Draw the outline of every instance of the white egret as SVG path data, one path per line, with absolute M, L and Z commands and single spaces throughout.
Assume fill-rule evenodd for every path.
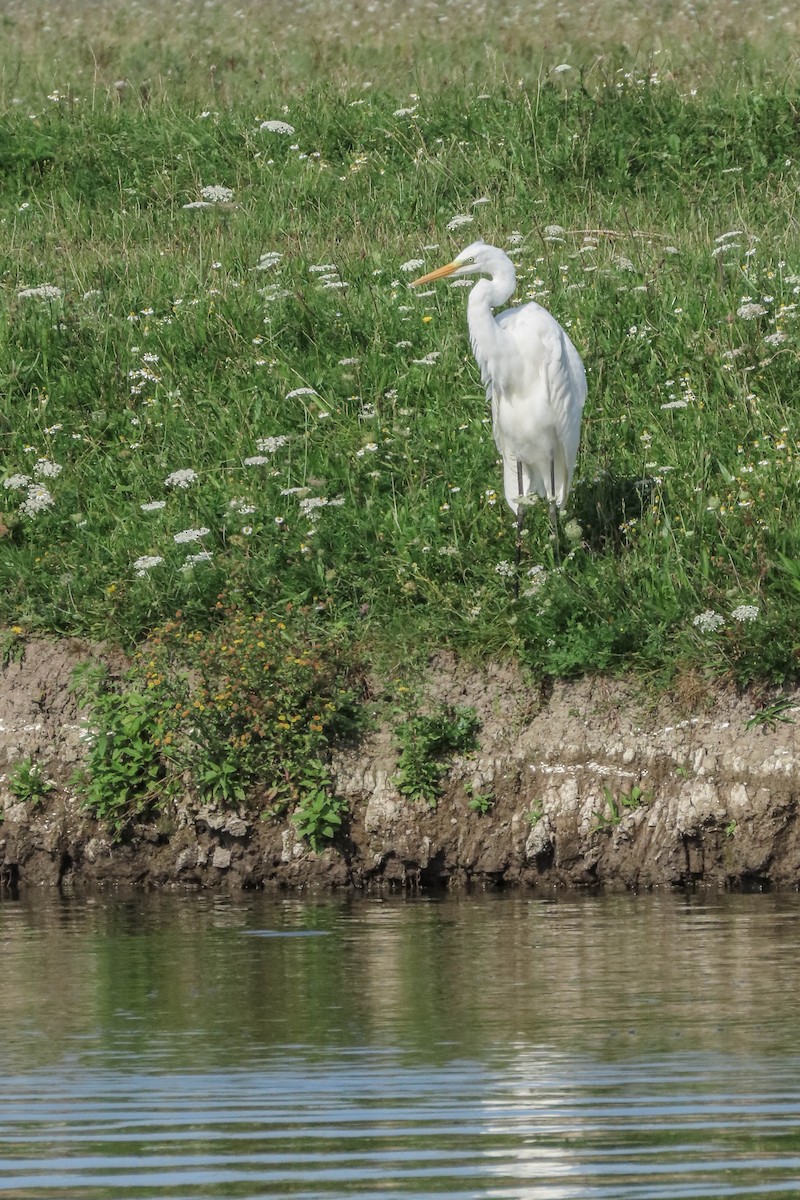
M 534 493 L 548 501 L 557 551 L 557 509 L 565 508 L 577 457 L 582 412 L 587 390 L 583 363 L 567 333 L 548 311 L 535 302 L 506 309 L 495 317 L 492 310 L 508 300 L 516 288 L 516 270 L 509 257 L 500 249 L 477 240 L 461 252 L 453 261 L 413 281 L 412 287 L 450 276 L 485 275 L 470 289 L 467 312 L 471 344 L 492 409 L 493 436 L 503 461 L 505 498 L 518 519 L 520 535 L 525 505 L 533 502 Z

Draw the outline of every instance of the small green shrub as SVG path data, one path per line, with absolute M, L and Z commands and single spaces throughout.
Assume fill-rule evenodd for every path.
M 595 831 L 607 829 L 620 824 L 627 812 L 632 811 L 649 802 L 652 797 L 651 793 L 644 791 L 638 784 L 632 786 L 629 792 L 621 791 L 616 797 L 608 786 L 603 787 L 604 809 L 594 813 L 596 820 Z
M 440 704 L 431 715 L 419 714 L 405 720 L 397 727 L 396 736 L 400 749 L 397 772 L 393 780 L 401 794 L 413 800 L 423 800 L 434 807 L 440 794 L 442 777 L 446 772 L 453 754 L 466 752 L 476 748 L 479 722 L 473 709 Z
M 214 613 L 218 622 L 211 630 L 192 629 L 179 617 L 159 630 L 137 656 L 131 670 L 117 689 L 110 689 L 107 676 L 96 668 L 82 669 L 74 685 L 81 703 L 90 709 L 94 731 L 82 784 L 87 806 L 98 818 L 109 820 L 118 833 L 132 819 L 158 809 L 158 799 L 188 782 L 204 800 L 226 808 L 260 810 L 267 816 L 277 816 L 296 806 L 295 819 L 302 836 L 317 850 L 341 823 L 342 804 L 335 796 L 326 761 L 332 745 L 355 737 L 364 718 L 362 678 L 349 649 L 336 634 L 317 628 L 307 612 L 288 610 L 285 620 L 246 613 L 219 603 Z
M 97 819 L 107 822 L 118 837 L 132 820 L 150 812 L 166 788 L 166 768 L 162 748 L 167 733 L 166 716 L 158 696 L 136 688 L 136 681 L 129 676 L 125 682 L 130 685 L 120 692 L 111 687 L 108 674 L 104 668 L 92 665 L 77 669 L 73 677 L 73 688 L 81 706 L 90 710 L 89 750 L 85 769 L 75 775 L 73 782 L 84 792 L 84 805 Z
M 309 762 L 306 774 L 301 782 L 302 792 L 302 800 L 292 817 L 300 836 L 306 840 L 315 852 L 320 853 L 342 825 L 342 819 L 346 806 L 344 801 L 333 793 L 327 768 L 320 760 Z
M 29 757 L 18 762 L 9 775 L 8 786 L 11 793 L 17 800 L 35 806 L 41 803 L 54 787 L 53 782 L 44 776 L 40 765 Z

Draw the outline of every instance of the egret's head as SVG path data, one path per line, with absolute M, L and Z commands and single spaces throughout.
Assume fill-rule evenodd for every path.
M 410 286 L 416 286 L 450 276 L 455 277 L 484 273 L 492 275 L 497 268 L 499 256 L 505 259 L 503 252 L 478 239 L 459 253 L 453 261 L 413 281 Z

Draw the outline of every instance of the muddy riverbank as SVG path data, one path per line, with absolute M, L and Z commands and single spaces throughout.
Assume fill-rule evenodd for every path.
M 128 886 L 182 888 L 501 886 L 644 888 L 693 886 L 795 889 L 800 883 L 800 694 L 788 694 L 798 706 L 768 719 L 770 698 L 707 690 L 647 707 L 633 685 L 602 679 L 557 684 L 545 693 L 533 689 L 508 665 L 477 671 L 444 654 L 431 662 L 424 690 L 430 700 L 474 707 L 481 722 L 478 751 L 454 761 L 437 808 L 403 799 L 393 784 L 398 754 L 391 727 L 381 724 L 356 749 L 338 755 L 333 765 L 338 793 L 347 800 L 347 817 L 337 843 L 318 856 L 297 835 L 292 821 L 266 822 L 251 812 L 218 810 L 186 796 L 174 801 L 156 823 L 136 826 L 119 842 L 84 812 L 69 780 L 85 753 L 85 722 L 68 687 L 74 666 L 104 651 L 78 641 L 33 641 L 0 674 L 0 886 L 9 894 L 36 887 Z M 30 756 L 56 785 L 40 803 L 21 802 L 8 791 L 13 765 Z M 484 813 L 469 806 L 475 796 L 486 797 Z

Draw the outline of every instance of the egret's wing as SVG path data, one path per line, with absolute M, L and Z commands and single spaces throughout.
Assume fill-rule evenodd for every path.
M 504 364 L 497 382 L 503 394 L 511 400 L 537 406 L 540 420 L 545 416 L 540 406 L 545 406 L 563 456 L 566 476 L 558 490 L 565 496 L 569 488 L 578 450 L 582 412 L 587 392 L 585 372 L 580 357 L 566 332 L 548 311 L 534 302 L 507 310 L 496 317 L 505 347 Z

